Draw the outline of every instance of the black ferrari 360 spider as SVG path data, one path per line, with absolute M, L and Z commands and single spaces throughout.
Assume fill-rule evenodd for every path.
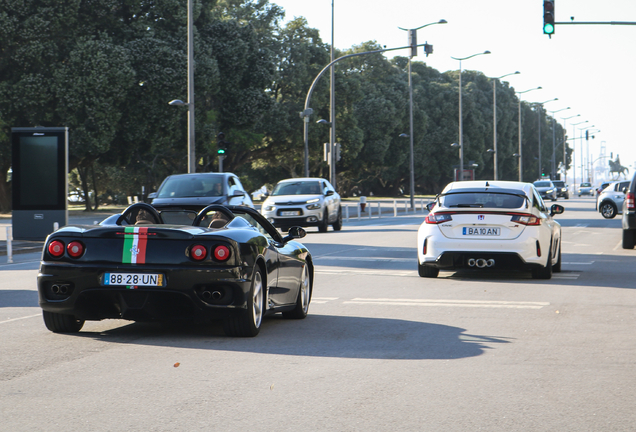
M 301 227 L 293 227 L 285 238 L 256 210 L 247 207 L 210 205 L 198 212 L 166 209 L 160 212 L 149 204 L 139 203 L 130 206 L 122 214 L 113 216 L 94 226 L 66 226 L 48 236 L 44 246 L 38 280 L 39 301 L 47 328 L 54 332 L 79 332 L 85 320 L 122 319 L 137 321 L 166 321 L 181 320 L 202 321 L 223 319 L 225 333 L 231 336 L 254 336 L 258 334 L 264 315 L 281 312 L 285 317 L 299 319 L 306 318 L 311 298 L 313 283 L 313 265 L 310 253 L 302 244 L 293 240 L 306 236 Z

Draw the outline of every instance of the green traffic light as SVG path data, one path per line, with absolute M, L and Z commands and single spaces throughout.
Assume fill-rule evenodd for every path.
M 555 30 L 554 24 L 550 23 L 546 23 L 544 24 L 543 33 L 546 34 L 550 35 L 554 34 L 554 30 Z
M 221 155 L 225 154 L 225 150 L 223 149 L 219 149 L 218 148 L 217 153 Z

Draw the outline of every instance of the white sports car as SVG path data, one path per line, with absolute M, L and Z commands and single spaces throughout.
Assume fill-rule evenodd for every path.
M 550 279 L 553 271 L 561 272 L 561 225 L 553 219 L 553 215 L 563 213 L 564 207 L 554 204 L 548 209 L 534 186 L 530 183 L 499 181 L 465 181 L 449 183 L 428 207 L 430 212 L 418 230 L 418 269 L 420 277 L 437 277 L 440 270 L 451 270 L 463 268 L 486 269 L 509 269 L 530 270 L 534 279 Z

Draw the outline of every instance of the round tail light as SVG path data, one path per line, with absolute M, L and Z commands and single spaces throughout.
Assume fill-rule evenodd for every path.
M 55 241 L 50 242 L 48 246 L 48 251 L 50 255 L 56 258 L 57 258 L 61 257 L 64 253 L 64 244 L 63 242 L 58 240 L 53 240 Z
M 230 250 L 226 246 L 220 245 L 215 247 L 214 252 L 214 256 L 217 261 L 226 261 L 229 259 L 230 255 Z
M 190 252 L 190 256 L 196 261 L 200 261 L 206 258 L 207 254 L 207 250 L 204 246 L 200 245 L 196 245 L 191 248 Z
M 78 241 L 71 241 L 67 246 L 67 251 L 69 255 L 73 258 L 77 258 L 81 257 L 84 252 L 84 248 L 83 244 Z

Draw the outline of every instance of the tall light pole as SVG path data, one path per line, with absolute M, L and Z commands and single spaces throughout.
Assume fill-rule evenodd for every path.
M 586 154 L 587 152 L 586 161 L 587 172 L 588 178 L 588 182 L 592 183 L 594 175 L 593 172 L 593 165 L 591 161 L 589 150 L 589 135 L 593 133 L 597 133 L 602 131 L 600 129 L 596 129 L 594 130 L 590 130 L 586 131 Z
M 541 113 L 543 104 L 554 101 L 558 100 L 558 98 L 553 99 L 542 102 L 536 102 L 531 105 L 535 105 L 537 109 L 538 119 L 538 153 L 539 171 L 538 178 L 542 178 L 542 171 L 541 148 Z
M 563 152 L 564 176 L 564 181 L 566 185 L 567 183 L 567 169 L 566 158 L 567 154 L 566 153 L 567 145 L 566 136 L 567 120 L 572 119 L 570 118 L 580 117 L 580 114 L 579 114 L 568 117 L 560 119 L 564 121 L 563 138 Z
M 576 138 L 575 136 L 576 132 L 576 126 L 580 124 L 588 123 L 590 121 L 586 120 L 576 123 L 572 124 L 573 130 L 572 138 L 573 142 L 573 154 L 572 158 L 573 170 L 573 185 L 576 185 L 576 162 L 575 158 Z M 582 174 L 581 176 L 581 181 L 582 179 Z
M 518 158 L 519 182 L 523 182 L 522 165 L 522 157 L 523 153 L 522 152 L 522 127 L 521 104 L 521 98 L 519 98 L 518 109 Z M 539 87 L 534 88 L 519 92 L 516 92 L 516 94 L 521 94 L 536 90 L 543 89 L 540 85 Z
M 336 160 L 334 148 L 336 132 L 335 123 L 336 118 L 335 109 L 335 65 L 332 65 L 330 71 L 330 150 L 329 154 L 330 162 L 330 182 L 335 190 L 336 186 Z M 331 39 L 330 62 L 334 62 L 334 0 L 332 0 L 331 7 Z
M 496 82 L 501 79 L 505 77 L 513 75 L 520 74 L 519 70 L 514 72 L 506 74 L 498 77 L 491 77 L 493 85 L 493 152 L 494 176 L 494 180 L 498 180 L 497 154 L 497 124 L 496 101 Z
M 462 106 L 462 61 L 477 56 L 492 53 L 487 50 L 486 51 L 461 58 L 451 57 L 453 59 L 459 61 L 459 139 L 460 165 L 460 176 L 459 180 L 462 181 L 464 180 L 463 162 L 464 157 L 463 156 L 464 149 L 463 144 L 463 129 Z
M 584 167 L 587 165 L 584 162 L 583 142 L 583 138 L 582 131 L 596 127 L 594 126 L 596 125 L 592 125 L 582 128 L 578 128 L 580 136 L 581 144 L 580 146 L 581 150 L 581 182 L 583 182 L 584 178 Z M 588 178 L 589 176 L 589 171 L 588 173 Z
M 554 114 L 565 110 L 569 110 L 571 108 L 570 107 L 564 108 L 558 110 L 552 111 L 548 111 L 552 116 L 552 122 L 551 120 L 552 126 L 552 149 L 551 170 L 551 178 L 553 181 L 556 177 L 555 149 L 556 148 L 555 139 L 555 123 Z
M 188 78 L 188 173 L 192 173 L 196 172 L 195 145 L 195 122 L 194 99 L 194 63 L 193 58 L 194 54 L 193 43 L 193 0 L 188 0 L 187 11 L 187 34 L 188 56 L 187 60 Z
M 413 130 L 413 91 L 411 67 L 412 57 L 417 55 L 417 30 L 421 29 L 425 27 L 437 24 L 447 24 L 446 20 L 442 19 L 436 22 L 426 24 L 414 29 L 408 29 L 397 27 L 401 30 L 408 31 L 409 35 L 409 44 L 412 48 L 408 61 L 408 77 L 409 99 L 409 135 L 410 157 L 410 201 L 411 209 L 415 210 L 414 197 L 414 153 Z M 428 52 L 426 54 L 428 57 Z

